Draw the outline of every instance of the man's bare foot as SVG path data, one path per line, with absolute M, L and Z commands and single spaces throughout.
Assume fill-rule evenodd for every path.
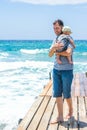
M 50 124 L 62 123 L 64 121 L 63 118 L 57 117 L 59 118 L 55 118 L 57 119 L 51 121 Z
M 70 112 L 66 115 L 65 119 L 67 119 L 71 118 L 73 114 L 73 110 L 69 111 Z

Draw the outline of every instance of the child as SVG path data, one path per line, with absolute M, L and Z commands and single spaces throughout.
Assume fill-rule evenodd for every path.
M 68 39 L 70 42 L 70 43 L 73 47 L 74 49 L 75 47 L 75 45 L 73 40 L 71 36 L 69 35 L 73 32 L 71 32 L 71 28 L 67 26 L 64 26 L 62 30 L 63 34 L 62 33 L 60 37 L 62 37 L 60 39 L 63 37 Z M 57 58 L 58 64 L 62 64 L 61 60 L 60 59 L 60 55 L 57 55 Z M 73 63 L 71 57 L 72 56 L 67 56 L 69 63 L 72 64 Z M 58 40 L 58 45 L 60 41 L 61 40 Z M 67 51 L 67 50 L 66 49 L 66 51 Z

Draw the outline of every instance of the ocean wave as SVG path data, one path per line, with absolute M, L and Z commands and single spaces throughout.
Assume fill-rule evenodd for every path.
M 12 70 L 16 69 L 14 70 L 22 68 L 33 69 L 40 69 L 40 70 L 45 68 L 50 69 L 53 67 L 53 62 L 39 61 L 29 61 L 27 60 L 23 62 L 22 61 L 12 62 L 0 62 L 0 71 Z M 87 66 L 87 62 L 74 62 L 74 65 L 81 66 Z
M 82 55 L 87 56 L 87 52 L 83 52 Z
M 87 52 L 74 52 L 74 54 L 78 56 L 79 55 L 86 56 L 87 54 Z
M 10 55 L 6 52 L 0 52 L 0 58 L 5 58 L 9 56 Z
M 42 61 L 44 62 L 36 61 L 30 61 L 26 60 L 25 62 L 19 61 L 21 62 L 1 62 L 0 65 L 0 71 L 2 71 L 14 69 L 25 68 L 23 67 L 31 69 L 34 68 L 41 68 L 39 69 L 44 68 L 48 68 L 46 67 L 51 68 L 49 67 L 53 65 L 54 64 L 50 62 L 46 62 Z
M 48 53 L 48 49 L 37 49 L 31 50 L 25 49 L 21 49 L 20 51 L 21 53 L 30 54 L 35 54 L 44 53 Z
M 87 65 L 87 62 L 74 62 L 74 64 L 79 66 L 80 65 Z

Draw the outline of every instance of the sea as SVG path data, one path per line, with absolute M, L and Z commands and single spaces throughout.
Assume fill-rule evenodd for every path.
M 42 91 L 43 87 L 49 82 L 49 73 L 52 72 L 54 57 L 54 55 L 51 59 L 48 55 L 49 49 L 52 43 L 52 40 L 0 40 L 0 130 L 16 130 L 17 128 L 19 119 L 23 118 L 31 106 L 38 96 Z M 78 72 L 83 73 L 87 72 L 87 40 L 75 40 L 75 42 L 76 48 L 75 48 L 73 53 L 74 69 L 74 73 Z

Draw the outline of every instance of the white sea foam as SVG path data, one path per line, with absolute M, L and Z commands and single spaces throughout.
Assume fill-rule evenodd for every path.
M 17 125 L 19 119 L 24 117 L 24 116 L 34 101 L 36 96 L 38 96 L 40 92 L 41 92 L 44 85 L 46 85 L 49 79 L 49 75 L 48 75 L 51 68 L 53 64 L 50 62 L 40 62 L 30 61 L 26 61 L 24 62 L 1 62 L 0 65 L 0 118 L 0 124 L 7 124 L 4 129 L 5 130 L 12 130 L 16 129 Z
M 84 66 L 82 65 L 87 65 L 87 61 L 85 62 L 75 62 L 73 63 L 79 66 L 80 65 Z
M 44 62 L 36 61 L 38 62 L 34 61 L 30 61 L 26 60 L 25 62 L 20 61 L 16 62 L 1 62 L 0 65 L 0 71 L 4 71 L 14 69 L 23 68 L 21 67 L 32 68 L 41 68 L 39 69 L 50 67 L 50 64 L 52 67 L 52 63 L 50 62 L 46 62 L 42 61 Z
M 83 52 L 82 54 L 83 56 L 87 56 L 87 52 Z
M 37 49 L 31 50 L 25 49 L 21 49 L 20 51 L 21 53 L 30 54 L 36 54 L 43 53 L 47 53 L 48 51 L 48 49 Z
M 83 56 L 87 55 L 87 52 L 74 52 L 74 54 L 78 56 L 78 55 L 82 55 Z
M 33 67 L 33 69 L 37 68 L 41 70 L 41 69 L 45 69 L 45 68 L 49 69 L 52 68 L 53 64 L 52 62 L 48 62 L 44 61 L 46 62 L 42 61 L 43 62 L 37 61 L 30 61 L 26 60 L 25 62 L 20 61 L 14 62 L 0 62 L 0 71 L 13 70 L 14 70 L 15 68 L 15 73 L 17 68 L 18 69 L 24 67 L 27 68 L 32 69 Z M 74 64 L 83 65 L 87 65 L 87 61 L 85 62 L 74 62 Z M 9 73 L 14 73 L 10 71 Z M 18 72 L 18 70 L 17 71 Z
M 0 52 L 0 58 L 5 58 L 9 56 L 10 55 L 6 52 Z
M 16 130 L 16 128 L 18 124 L 18 120 L 21 118 L 23 118 L 26 113 L 31 105 L 34 101 L 35 99 L 32 97 L 28 95 L 24 96 L 16 97 L 16 99 L 14 100 L 8 98 L 8 97 L 4 100 L 7 100 L 3 102 L 6 104 L 2 105 L 2 107 L 0 109 L 0 118 L 1 116 L 0 120 L 0 124 L 7 124 L 5 128 L 3 129 L 6 130 L 13 130 L 15 127 L 15 130 Z

